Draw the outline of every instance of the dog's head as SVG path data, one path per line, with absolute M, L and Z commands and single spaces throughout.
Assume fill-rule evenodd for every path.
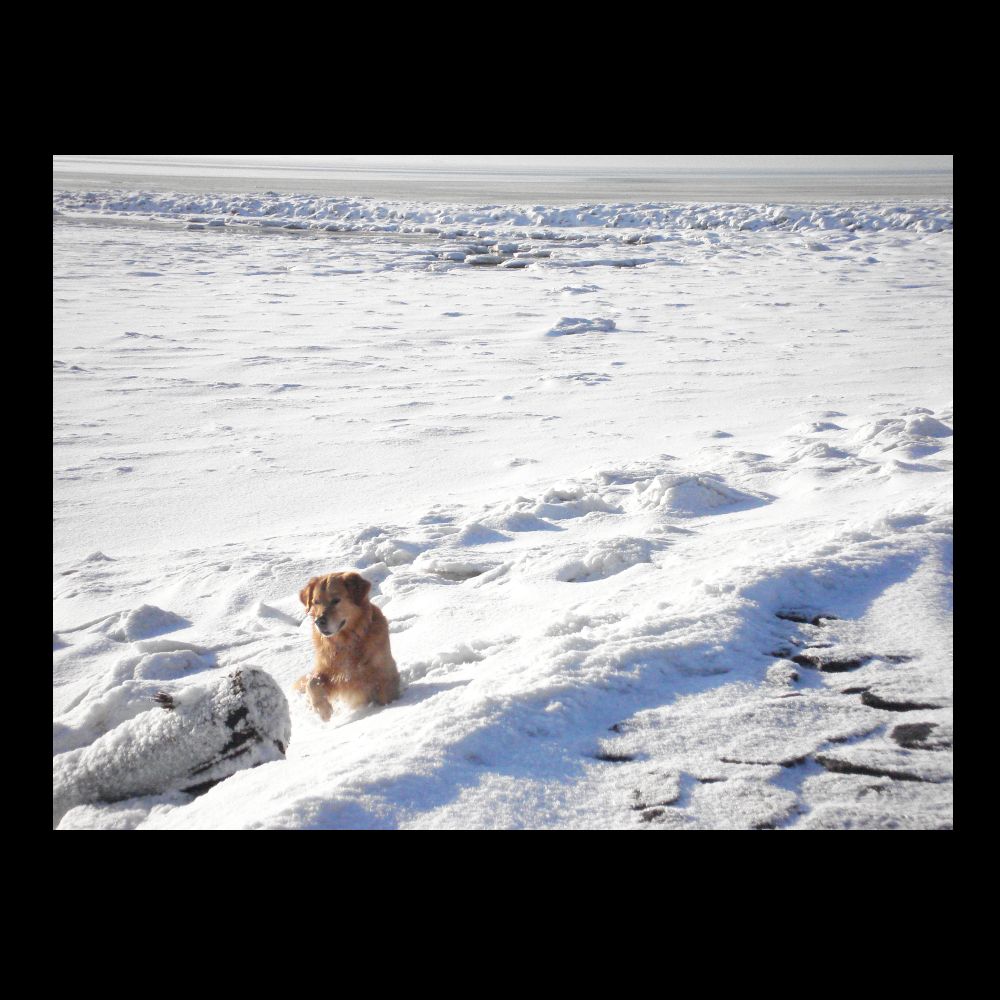
M 324 637 L 329 637 L 355 623 L 364 613 L 367 605 L 371 583 L 355 572 L 329 574 L 311 578 L 300 593 L 300 598 L 316 628 Z

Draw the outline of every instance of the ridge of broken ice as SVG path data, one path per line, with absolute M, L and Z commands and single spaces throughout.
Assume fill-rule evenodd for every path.
M 711 229 L 809 231 L 839 230 L 872 232 L 886 230 L 932 233 L 953 229 L 953 204 L 949 201 L 869 201 L 802 206 L 729 203 L 588 203 L 575 206 L 515 205 L 508 206 L 386 201 L 368 198 L 324 198 L 305 195 L 157 193 L 117 190 L 105 192 L 54 191 L 54 212 L 67 217 L 75 214 L 142 218 L 180 222 L 197 227 L 244 226 L 272 229 L 423 234 L 451 237 L 502 235 L 553 239 L 566 229 L 670 231 Z M 639 243 L 643 238 L 637 234 L 630 242 Z

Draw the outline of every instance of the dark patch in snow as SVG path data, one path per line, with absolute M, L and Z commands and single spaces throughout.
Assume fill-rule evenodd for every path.
M 845 672 L 858 669 L 873 657 L 839 659 L 824 659 L 815 655 L 800 654 L 792 657 L 792 661 L 802 666 L 826 672 Z
M 793 758 L 783 761 L 778 762 L 782 767 L 789 768 L 803 765 L 807 761 L 808 757 L 804 755 L 799 757 Z
M 816 755 L 815 760 L 827 770 L 835 773 L 854 774 L 890 778 L 895 780 L 931 783 L 938 783 L 933 779 L 921 776 L 910 772 L 855 763 L 822 755 Z
M 932 722 L 919 722 L 921 723 L 902 724 L 895 727 L 890 733 L 890 738 L 906 749 L 938 751 L 948 749 L 952 746 L 951 740 L 940 738 L 929 738 L 934 729 L 938 728 L 937 724 Z
M 719 760 L 725 763 L 743 765 L 766 766 L 779 766 L 787 768 L 798 766 L 806 762 L 807 756 L 797 756 L 799 757 L 781 759 L 772 761 L 754 760 L 744 760 L 728 757 L 720 757 Z
M 780 619 L 797 623 L 809 624 L 815 626 L 822 627 L 824 621 L 831 620 L 839 620 L 838 616 L 826 613 L 810 616 L 803 612 L 788 610 L 783 610 L 775 613 L 775 617 Z
M 670 806 L 677 803 L 682 795 L 679 789 L 676 794 L 669 798 L 656 801 L 652 803 L 645 801 L 645 797 L 639 789 L 634 789 L 632 793 L 633 803 L 630 807 L 633 811 L 650 811 L 655 808 L 662 814 L 663 810 L 656 807 Z
M 936 709 L 943 706 L 936 704 L 905 701 L 894 701 L 882 698 L 866 689 L 861 696 L 861 702 L 869 707 L 883 710 L 903 712 L 907 711 Z

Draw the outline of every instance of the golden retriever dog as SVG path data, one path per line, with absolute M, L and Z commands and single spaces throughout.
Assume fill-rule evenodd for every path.
M 372 702 L 384 705 L 398 697 L 400 678 L 390 650 L 388 625 L 384 615 L 368 598 L 371 583 L 355 572 L 338 572 L 311 578 L 300 593 L 300 599 L 313 623 L 312 637 L 316 652 L 314 668 L 311 674 L 302 677 L 293 685 L 297 691 L 308 693 L 313 707 L 325 722 L 331 717 L 333 700 L 338 700 L 352 708 Z

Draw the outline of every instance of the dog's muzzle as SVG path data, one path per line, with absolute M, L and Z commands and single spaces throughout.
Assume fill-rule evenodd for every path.
M 331 630 L 327 628 L 327 624 L 325 618 L 313 620 L 316 628 L 324 637 L 328 637 L 340 631 L 340 630 L 346 622 L 346 619 L 341 621 Z

